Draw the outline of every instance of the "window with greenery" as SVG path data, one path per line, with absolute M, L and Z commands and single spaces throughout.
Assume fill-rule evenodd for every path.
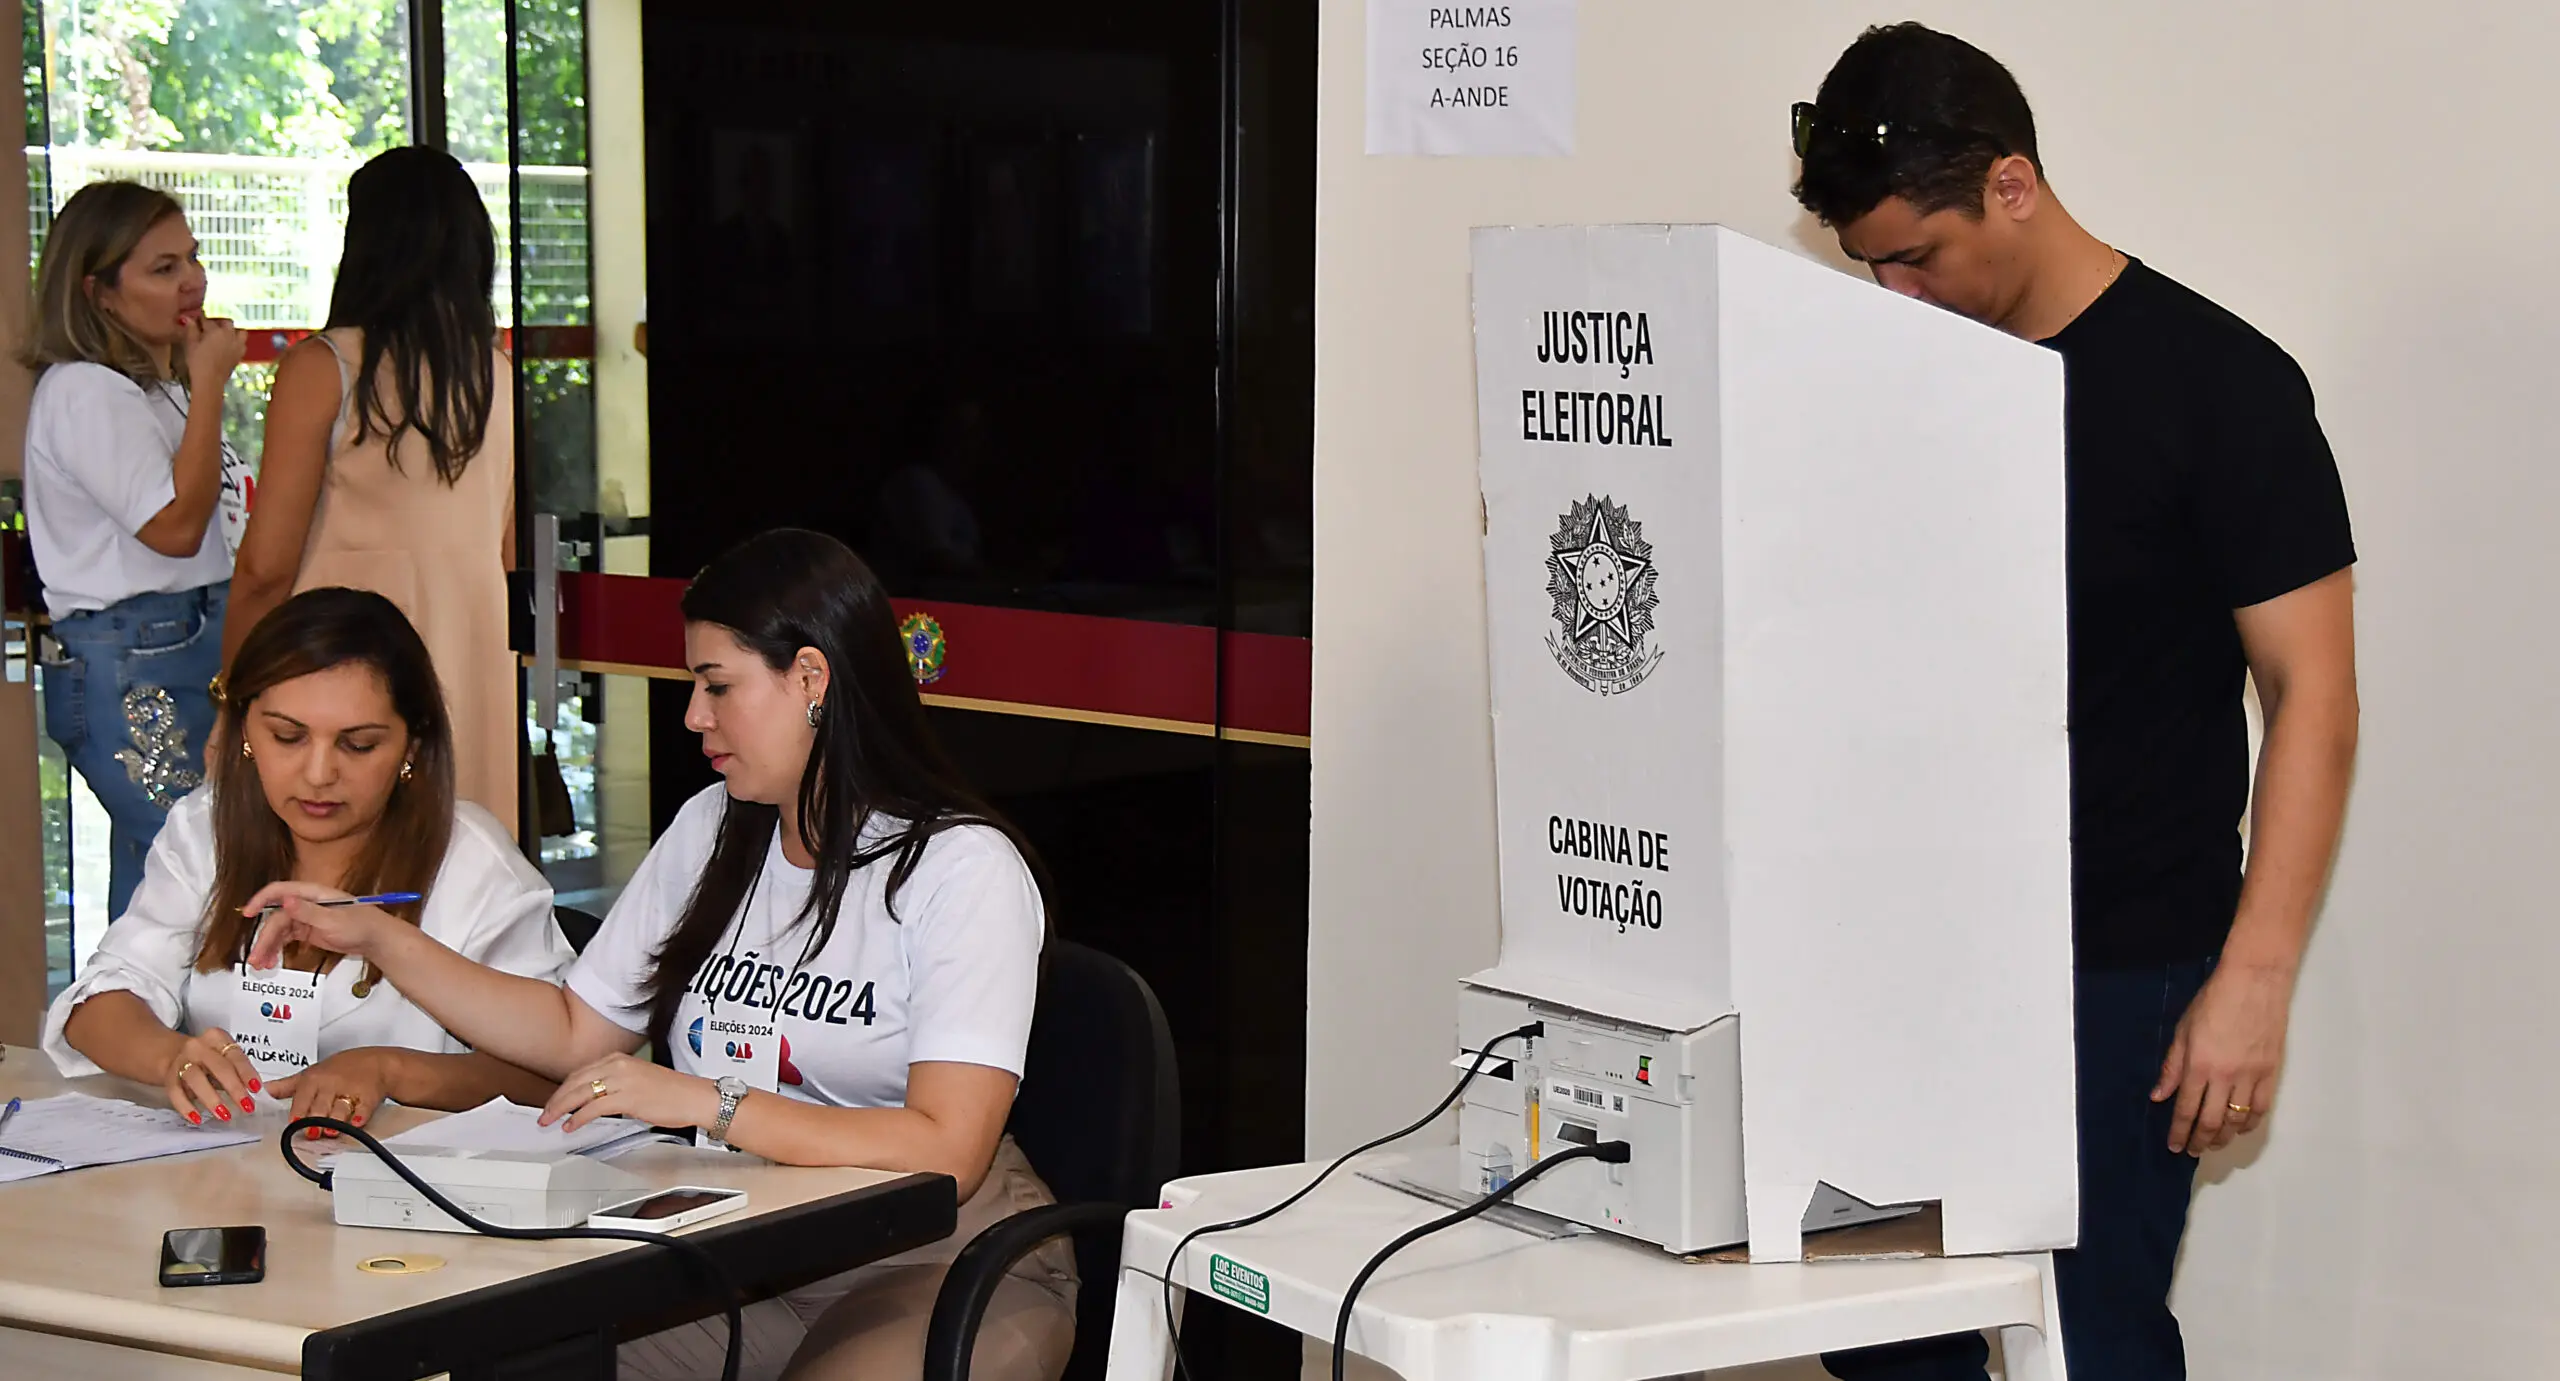
M 126 178 L 167 189 L 186 209 L 208 265 L 208 308 L 257 331 L 321 326 L 344 230 L 346 177 L 369 156 L 415 139 L 407 0 L 22 0 L 30 247 L 39 255 L 52 214 L 77 188 L 102 178 Z M 442 5 L 446 146 L 473 171 L 499 238 L 501 265 L 493 303 L 505 325 L 582 326 L 592 322 L 587 219 L 584 0 L 448 0 Z M 594 506 L 592 363 L 520 343 L 527 462 L 541 509 L 575 513 Z M 87 838 L 81 793 L 49 750 L 42 777 L 49 917 L 57 932 L 55 982 L 67 980 L 74 933 L 90 944 L 106 922 L 72 857 L 104 846 Z M 235 377 L 225 416 L 233 445 L 257 455 L 273 366 L 251 363 Z M 510 2 L 517 30 L 516 119 L 511 150 L 506 43 Z

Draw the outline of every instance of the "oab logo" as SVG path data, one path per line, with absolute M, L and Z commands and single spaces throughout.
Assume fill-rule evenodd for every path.
M 262 1002 L 259 1008 L 260 1016 L 277 1021 L 289 1021 L 292 1017 L 292 1009 L 288 1003 L 270 1002 Z
M 752 1042 L 731 1041 L 726 1043 L 725 1052 L 729 1058 L 740 1060 L 753 1058 Z
M 1661 660 L 1664 652 L 1651 642 L 1657 573 L 1651 544 L 1642 539 L 1640 523 L 1607 497 L 1593 495 L 1571 505 L 1551 540 L 1547 563 L 1553 615 L 1559 626 L 1546 640 L 1558 665 L 1577 683 L 1601 695 L 1624 693 L 1642 683 Z

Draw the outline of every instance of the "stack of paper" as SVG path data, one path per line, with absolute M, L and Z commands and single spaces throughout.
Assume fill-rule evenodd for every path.
M 129 1162 L 248 1143 L 258 1138 L 251 1131 L 191 1126 L 173 1111 L 71 1092 L 22 1104 L 0 1135 L 0 1182 L 24 1179 L 64 1170 Z
M 475 1108 L 438 1119 L 383 1140 L 383 1145 L 397 1153 L 429 1151 L 501 1151 L 591 1155 L 602 1159 L 642 1143 L 654 1135 L 648 1125 L 629 1118 L 600 1118 L 571 1133 L 560 1122 L 546 1128 L 537 1123 L 541 1110 L 495 1098 Z

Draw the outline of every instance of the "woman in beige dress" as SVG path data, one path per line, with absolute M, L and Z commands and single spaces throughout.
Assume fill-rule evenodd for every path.
M 285 354 L 271 396 L 256 495 L 232 583 L 223 664 L 265 613 L 299 590 L 339 586 L 378 591 L 406 613 L 431 651 L 452 717 L 458 795 L 516 829 L 521 719 L 504 584 L 514 553 L 513 371 L 497 344 L 491 301 L 495 267 L 493 229 L 476 187 L 460 164 L 441 151 L 405 146 L 368 161 L 348 183 L 348 228 L 326 330 Z

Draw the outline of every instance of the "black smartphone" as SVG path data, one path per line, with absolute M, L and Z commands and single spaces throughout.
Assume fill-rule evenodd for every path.
M 179 1229 L 164 1233 L 158 1281 L 164 1287 L 246 1284 L 262 1282 L 265 1268 L 266 1232 L 260 1225 Z

